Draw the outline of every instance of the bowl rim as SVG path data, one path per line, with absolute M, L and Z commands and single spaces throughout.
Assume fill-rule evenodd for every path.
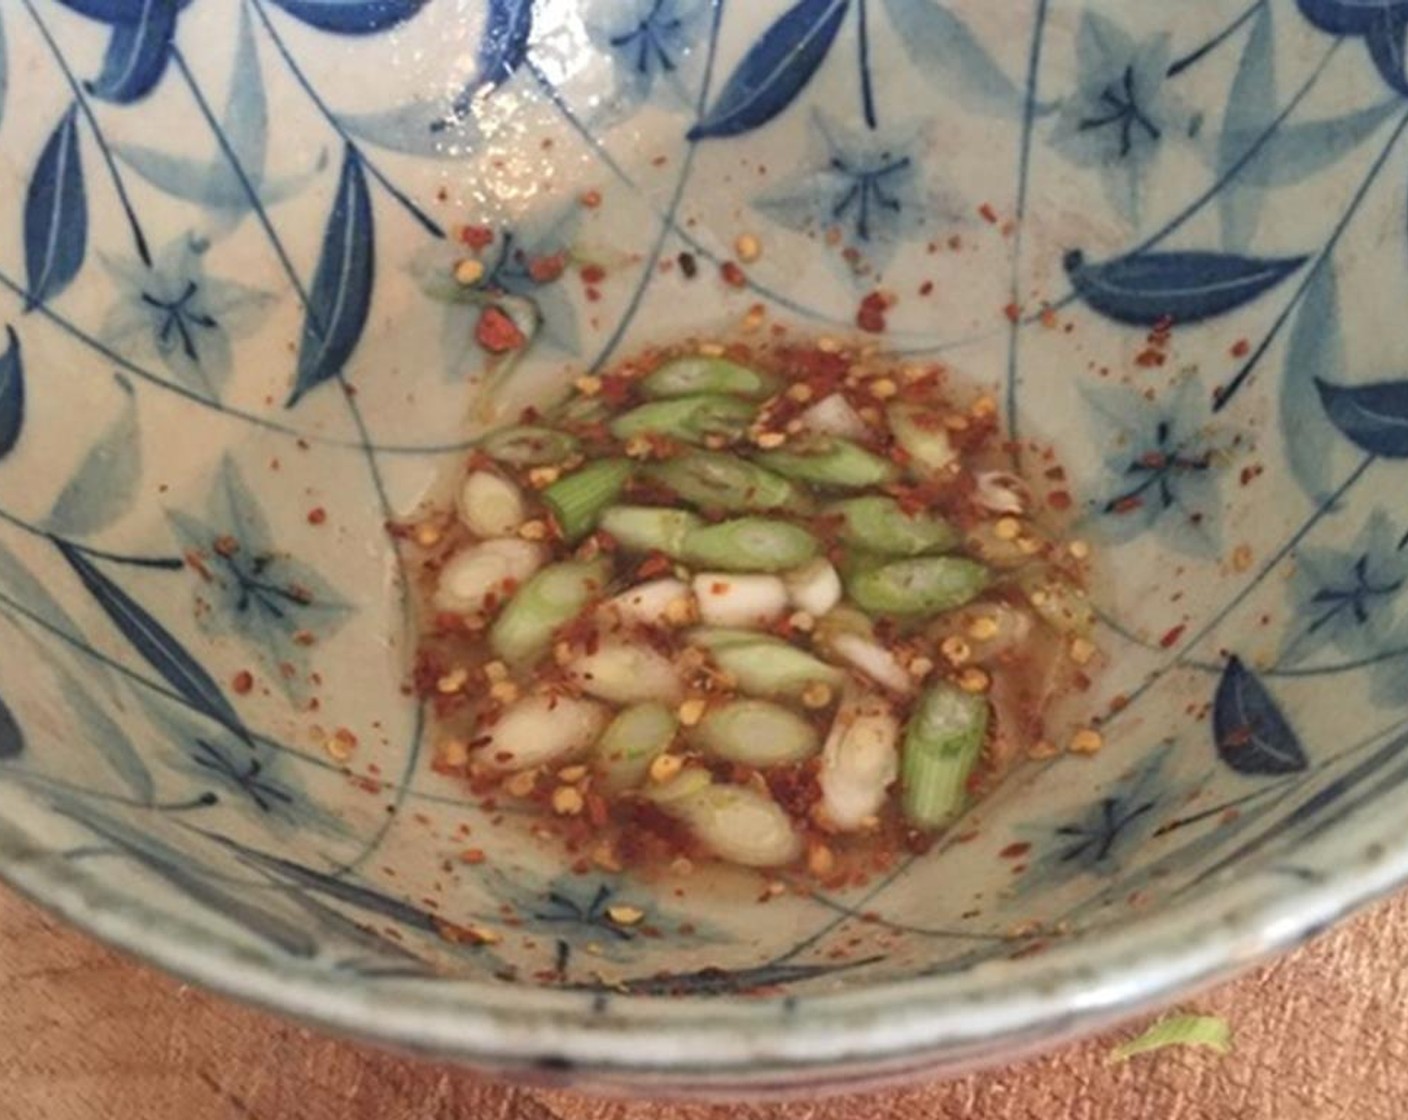
M 1198 903 L 1122 921 L 1044 953 L 982 964 L 961 972 L 865 985 L 849 991 L 763 998 L 618 996 L 463 980 L 343 977 L 250 948 L 142 901 L 48 851 L 12 822 L 0 820 L 0 878 L 31 900 L 108 945 L 208 990 L 362 1041 L 483 1068 L 619 1088 L 707 1094 L 734 1088 L 861 1082 L 913 1073 L 955 1073 L 1007 1060 L 1085 1034 L 1192 993 L 1319 934 L 1332 924 L 1408 882 L 1408 841 L 1367 813 L 1297 848 L 1296 875 L 1274 865 L 1210 886 Z M 1349 861 L 1334 856 L 1347 839 L 1354 844 Z

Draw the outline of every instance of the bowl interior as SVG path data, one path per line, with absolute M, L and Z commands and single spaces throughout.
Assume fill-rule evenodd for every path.
M 231 989 L 373 1033 L 509 1061 L 557 1048 L 603 1065 L 743 1067 L 769 1053 L 775 1015 L 810 1007 L 816 1030 L 845 1029 L 858 1062 L 895 1052 L 878 1000 L 919 1020 L 959 990 L 1007 1009 L 979 1031 L 1038 1036 L 1061 1025 L 1019 1004 L 1048 990 L 1047 957 L 1096 979 L 1124 961 L 1116 1004 L 1155 991 L 1153 961 L 1191 945 L 1174 934 L 1228 918 L 1191 975 L 1205 975 L 1308 925 L 1312 892 L 1329 884 L 1341 904 L 1384 885 L 1366 813 L 1408 777 L 1400 699 L 1408 687 L 1407 524 L 1392 499 L 1408 449 L 1408 382 L 1397 381 L 1402 269 L 1403 20 L 1342 0 L 1181 5 L 822 0 L 747 5 L 699 0 L 196 2 L 159 16 L 134 3 L 36 1 L 2 11 L 0 283 L 9 333 L 0 386 L 0 870 L 114 937 Z M 479 430 L 647 343 L 736 329 L 752 312 L 802 331 L 851 336 L 865 296 L 891 294 L 883 344 L 919 361 L 943 361 L 1000 400 L 1014 437 L 1054 443 L 1104 567 L 1095 595 L 1111 665 L 1083 703 L 1102 719 L 1103 751 L 1030 763 L 936 847 L 847 892 L 760 896 L 758 879 L 718 874 L 655 883 L 566 867 L 562 854 L 429 769 L 430 728 L 404 693 L 408 615 L 388 522 L 411 510 Z M 486 353 L 479 328 L 488 310 L 517 322 L 532 344 L 509 360 Z M 592 1018 L 636 1026 L 639 1056 L 591 1052 Z M 720 274 L 742 233 L 763 246 L 737 287 Z M 682 1032 L 712 1021 L 736 1033 L 689 1053 Z M 445 1030 L 411 1039 L 412 1010 L 434 1004 Z M 629 930 L 606 917 L 619 904 L 646 914 Z M 468 258 L 484 266 L 471 284 L 452 277 Z

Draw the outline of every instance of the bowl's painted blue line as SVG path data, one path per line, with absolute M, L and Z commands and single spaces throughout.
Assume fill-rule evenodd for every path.
M 690 141 L 665 214 L 661 216 L 656 238 L 642 264 L 642 271 L 635 289 L 609 337 L 588 368 L 589 373 L 597 373 L 608 363 L 634 320 L 656 274 L 658 260 L 672 228 L 692 171 L 698 148 L 698 141 Z M 719 38 L 726 0 L 713 0 L 713 13 L 703 75 L 696 106 L 696 117 L 703 117 L 711 88 Z
M 1031 181 L 1031 161 L 1042 53 L 1050 0 L 1038 0 L 1031 38 L 1017 167 L 1017 188 L 1015 208 L 1015 226 L 1010 264 L 1009 307 L 1020 310 L 1022 303 L 1021 281 L 1025 236 L 1025 225 Z M 1006 415 L 1008 438 L 1015 442 L 1019 437 L 1020 355 L 1023 328 L 1020 311 L 1016 310 L 1007 329 L 1008 340 L 1006 370 Z M 1020 460 L 1020 450 L 1014 447 L 1014 457 Z

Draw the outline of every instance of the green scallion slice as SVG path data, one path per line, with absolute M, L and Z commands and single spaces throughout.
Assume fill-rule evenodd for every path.
M 888 555 L 910 557 L 952 550 L 962 541 L 960 533 L 942 517 L 924 512 L 907 513 L 894 498 L 874 495 L 853 498 L 832 504 L 823 512 L 841 518 L 841 539 L 850 546 Z
M 684 557 L 689 563 L 718 571 L 768 573 L 787 571 L 804 564 L 820 552 L 820 544 L 808 531 L 789 523 L 761 518 L 741 518 L 690 531 L 684 541 Z
M 690 739 L 707 753 L 726 760 L 762 767 L 802 761 L 815 755 L 820 748 L 820 736 L 812 725 L 787 707 L 761 700 L 745 699 L 732 701 L 712 709 L 690 733 Z
M 691 356 L 673 359 L 643 379 L 640 387 L 651 399 L 669 399 L 704 393 L 729 395 L 760 399 L 770 396 L 777 391 L 777 380 L 769 375 L 727 359 L 718 357 Z
M 644 472 L 646 477 L 665 486 L 685 501 L 699 508 L 720 510 L 728 513 L 743 512 L 764 512 L 780 509 L 804 511 L 810 506 L 810 497 L 804 489 L 790 480 L 734 455 L 704 451 L 692 451 L 652 466 Z
M 677 719 L 667 706 L 656 702 L 647 702 L 626 708 L 619 713 L 605 731 L 594 749 L 595 768 L 607 794 L 618 794 L 638 787 L 644 782 L 652 761 L 670 747 L 678 728 Z
M 607 509 L 599 518 L 599 527 L 613 538 L 623 549 L 633 552 L 659 551 L 676 558 L 683 555 L 687 536 L 704 526 L 703 520 L 690 511 L 659 507 L 637 506 L 618 506 Z
M 618 499 L 632 473 L 633 464 L 627 459 L 609 459 L 591 463 L 551 484 L 542 493 L 542 499 L 551 512 L 565 540 L 574 544 L 595 529 L 602 512 Z
M 769 470 L 787 477 L 826 488 L 843 489 L 862 489 L 894 481 L 899 475 L 899 469 L 893 462 L 869 451 L 857 444 L 843 439 L 827 438 L 813 442 L 810 447 L 795 451 L 767 451 L 756 456 L 756 461 Z
M 944 683 L 926 691 L 909 722 L 904 739 L 902 770 L 903 805 L 906 818 L 919 828 L 934 829 L 945 825 L 966 803 L 968 781 L 983 746 L 989 718 L 988 702 L 984 696 L 969 694 Z
M 608 427 L 612 435 L 621 441 L 644 435 L 655 435 L 669 437 L 688 443 L 702 443 L 706 437 L 715 436 L 731 441 L 741 438 L 757 413 L 754 405 L 738 398 L 721 394 L 697 394 L 690 396 L 654 402 L 640 406 L 616 418 Z
M 858 607 L 873 615 L 914 616 L 935 614 L 960 607 L 973 600 L 986 589 L 990 581 L 988 569 L 971 560 L 954 556 L 912 559 L 876 564 L 873 560 L 857 558 L 847 580 L 847 592 Z
M 519 426 L 501 430 L 486 437 L 480 447 L 484 452 L 497 461 L 517 466 L 539 466 L 556 464 L 568 458 L 578 449 L 578 441 L 568 434 L 547 428 L 532 426 Z
M 490 644 L 496 655 L 513 665 L 519 666 L 534 663 L 547 651 L 557 630 L 578 615 L 594 597 L 603 592 L 610 577 L 610 565 L 604 560 L 582 562 L 566 562 L 545 567 L 525 583 L 510 600 L 490 630 Z

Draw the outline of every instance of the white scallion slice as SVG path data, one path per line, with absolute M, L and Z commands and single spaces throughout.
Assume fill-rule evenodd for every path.
M 805 431 L 817 435 L 826 435 L 852 440 L 863 440 L 867 434 L 867 426 L 859 414 L 842 394 L 836 393 L 828 396 L 809 407 L 799 418 Z
M 899 695 L 909 695 L 914 689 L 914 681 L 888 648 L 873 638 L 853 633 L 840 633 L 831 639 L 830 646 L 836 657 L 844 661 L 874 682 Z
M 531 578 L 543 564 L 546 557 L 545 550 L 539 545 L 514 538 L 485 541 L 468 547 L 451 557 L 439 573 L 434 602 L 438 610 L 456 613 L 471 613 L 484 610 L 492 598 L 501 601 L 507 598 L 506 588 L 520 585 Z
M 731 701 L 713 708 L 690 733 L 690 740 L 707 753 L 719 758 L 760 767 L 799 762 L 813 756 L 820 747 L 820 738 L 813 726 L 787 707 L 765 701 L 744 699 Z
M 672 705 L 682 699 L 683 687 L 678 672 L 669 659 L 647 646 L 627 642 L 610 641 L 601 643 L 595 651 L 584 655 L 567 666 L 568 678 L 584 692 L 616 704 L 630 704 L 656 699 Z
M 597 740 L 609 718 L 609 709 L 598 702 L 550 693 L 538 693 L 521 699 L 506 709 L 489 730 L 487 743 L 476 752 L 475 759 L 478 765 L 490 771 L 512 772 L 564 761 L 585 751 Z
M 700 619 L 705 625 L 722 627 L 763 628 L 781 617 L 788 609 L 788 597 L 785 585 L 779 577 L 768 575 L 738 575 L 727 573 L 702 573 L 695 576 L 692 584 Z
M 840 575 L 827 559 L 819 557 L 800 567 L 786 573 L 783 578 L 792 602 L 797 608 L 810 614 L 815 618 L 820 618 L 832 610 L 842 600 L 843 590 Z
M 719 859 L 738 865 L 757 868 L 781 867 L 793 863 L 802 853 L 802 841 L 787 813 L 768 796 L 750 787 L 720 784 L 689 777 L 704 773 L 697 769 L 686 772 L 652 798 L 660 808 L 686 825 L 696 838 Z
M 609 600 L 604 606 L 623 622 L 649 626 L 666 627 L 682 624 L 694 613 L 694 600 L 689 586 L 680 580 L 666 577 L 637 585 Z M 682 611 L 671 605 L 682 602 L 688 608 Z M 679 624 L 673 620 L 680 617 Z
M 460 490 L 458 508 L 461 522 L 479 538 L 504 538 L 513 536 L 527 518 L 526 505 L 519 489 L 510 481 L 491 471 L 477 470 L 467 476 Z
M 821 806 L 826 822 L 838 831 L 848 832 L 862 829 L 874 822 L 884 805 L 889 788 L 899 776 L 899 751 L 900 723 L 889 701 L 877 692 L 848 688 L 837 713 L 822 752 L 822 762 L 818 778 L 822 796 Z
M 900 446 L 909 455 L 909 465 L 912 472 L 925 477 L 937 476 L 959 460 L 940 414 L 912 404 L 897 403 L 887 407 L 886 414 L 891 430 Z

